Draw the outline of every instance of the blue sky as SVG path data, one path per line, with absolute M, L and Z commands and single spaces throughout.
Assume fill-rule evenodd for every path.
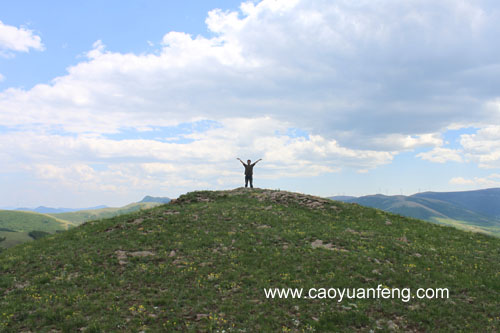
M 236 158 L 264 159 L 255 169 L 255 184 L 260 187 L 285 189 L 319 195 L 410 194 L 420 191 L 456 191 L 500 186 L 500 48 L 495 41 L 500 31 L 499 6 L 495 1 L 348 1 L 266 0 L 258 1 L 87 1 L 78 3 L 61 1 L 24 1 L 0 2 L 0 207 L 123 205 L 149 195 L 174 197 L 196 189 L 230 189 L 243 184 L 243 169 Z

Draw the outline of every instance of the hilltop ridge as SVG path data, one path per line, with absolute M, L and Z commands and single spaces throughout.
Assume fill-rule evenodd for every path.
M 98 221 L 90 221 L 68 231 L 0 252 L 0 295 L 0 331 L 15 332 L 26 330 L 39 332 L 62 331 L 255 331 L 379 331 L 390 330 L 419 331 L 442 330 L 496 331 L 500 323 L 498 315 L 500 239 L 466 232 L 388 213 L 379 210 L 302 194 L 275 190 L 239 188 L 231 191 L 198 191 L 185 194 L 167 205 Z M 264 288 L 375 288 L 379 285 L 389 288 L 450 288 L 450 299 L 366 299 L 360 298 L 328 299 L 266 298 Z
M 182 195 L 178 198 L 171 201 L 172 204 L 179 204 L 197 202 L 209 202 L 214 201 L 218 198 L 224 198 L 230 196 L 248 196 L 251 198 L 256 198 L 260 203 L 266 200 L 274 203 L 286 205 L 285 207 L 292 203 L 300 206 L 304 206 L 313 209 L 324 208 L 325 204 L 329 204 L 330 207 L 336 207 L 332 201 L 321 197 L 294 192 L 280 190 L 260 189 L 251 189 L 242 187 L 231 190 L 219 191 L 198 191 L 189 193 Z

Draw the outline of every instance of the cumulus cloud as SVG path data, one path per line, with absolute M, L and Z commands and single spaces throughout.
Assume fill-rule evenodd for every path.
M 461 177 L 455 177 L 451 179 L 450 179 L 449 183 L 455 185 L 477 186 L 480 187 L 484 188 L 489 187 L 500 187 L 500 174 L 492 174 L 486 177 L 475 177 L 471 179 L 469 179 Z
M 18 167 L 35 172 L 38 179 L 56 181 L 64 185 L 92 189 L 102 188 L 129 189 L 151 188 L 158 185 L 171 188 L 176 186 L 183 188 L 189 184 L 205 185 L 212 184 L 240 184 L 242 169 L 235 157 L 258 159 L 263 158 L 265 162 L 259 165 L 259 178 L 264 179 L 273 179 L 285 177 L 308 177 L 340 171 L 342 168 L 369 169 L 392 162 L 393 153 L 365 150 L 355 150 L 344 147 L 334 140 L 317 135 L 306 137 L 292 137 L 287 134 L 287 124 L 268 118 L 231 118 L 210 129 L 185 135 L 190 140 L 185 143 L 147 139 L 133 139 L 115 140 L 99 135 L 82 134 L 77 136 L 20 132 L 9 132 L 0 135 L 0 150 L 12 158 L 12 163 L 23 161 Z M 99 170 L 95 165 L 105 166 L 103 170 Z M 25 165 L 37 165 L 33 169 Z
M 469 159 L 477 163 L 482 168 L 500 168 L 500 125 L 489 125 L 480 129 L 474 134 L 466 134 L 461 136 L 460 142 L 464 149 L 465 155 Z
M 43 123 L 47 125 L 61 124 L 70 131 L 115 131 L 126 123 L 135 126 L 148 126 L 152 117 L 161 124 L 173 124 L 200 118 L 219 119 L 229 116 L 267 116 L 295 123 L 314 133 L 335 138 L 345 145 L 360 148 L 375 148 L 366 138 L 377 138 L 381 142 L 387 135 L 433 135 L 452 122 L 464 122 L 489 118 L 484 106 L 497 93 L 492 91 L 478 99 L 470 95 L 481 90 L 481 82 L 463 79 L 472 70 L 478 70 L 496 54 L 496 45 L 490 39 L 499 29 L 496 10 L 487 2 L 426 1 L 396 2 L 387 0 L 375 2 L 283 1 L 265 0 L 258 3 L 244 3 L 239 12 L 214 10 L 208 14 L 207 25 L 213 36 L 209 38 L 171 31 L 165 35 L 160 53 L 135 55 L 106 51 L 103 42 L 97 42 L 88 54 L 89 59 L 69 68 L 68 75 L 54 79 L 51 84 L 35 86 L 31 91 L 9 89 L 0 95 L 0 105 L 5 112 L 1 122 L 10 124 Z M 493 76 L 487 86 L 494 86 L 498 79 Z M 400 149 L 384 145 L 381 149 Z M 20 106 L 26 111 L 19 115 Z
M 472 185 L 476 183 L 474 181 L 470 179 L 466 179 L 462 177 L 455 177 L 451 179 L 450 179 L 449 183 L 455 185 Z
M 41 51 L 44 50 L 44 45 L 42 44 L 40 36 L 36 35 L 32 30 L 27 29 L 23 27 L 18 28 L 18 27 L 7 25 L 0 21 L 0 55 L 7 56 L 11 55 L 11 51 L 18 52 L 29 52 L 30 49 L 33 49 Z
M 450 161 L 457 162 L 463 162 L 462 153 L 461 155 L 461 150 L 438 147 L 430 151 L 417 154 L 417 157 L 433 162 L 440 163 L 445 163 Z
M 492 42 L 500 33 L 499 11 L 496 2 L 484 0 L 392 1 L 263 0 L 243 3 L 238 11 L 210 10 L 206 20 L 210 36 L 194 36 L 181 32 L 166 32 L 158 48 L 150 53 L 137 54 L 108 50 L 104 41 L 96 41 L 82 62 L 68 68 L 67 74 L 29 89 L 10 88 L 0 92 L 0 125 L 13 130 L 4 135 L 0 144 L 14 161 L 41 164 L 39 177 L 51 176 L 49 165 L 62 167 L 72 161 L 71 168 L 64 167 L 59 173 L 72 180 L 106 172 L 74 167 L 97 162 L 116 167 L 115 174 L 134 179 L 135 174 L 157 181 L 160 174 L 179 184 L 225 184 L 218 174 L 233 175 L 231 163 L 237 155 L 263 157 L 268 163 L 263 167 L 263 177 L 292 176 L 311 176 L 349 168 L 364 171 L 389 163 L 400 152 L 425 147 L 432 149 L 417 156 L 435 162 L 472 160 L 484 167 L 498 167 L 500 149 L 487 126 L 500 118 L 499 104 L 500 68 L 497 58 L 499 46 Z M 202 120 L 216 121 L 221 126 L 184 135 L 188 143 L 151 139 L 111 139 L 108 134 L 120 134 L 124 128 L 146 129 L 195 122 Z M 442 133 L 452 126 L 462 127 L 476 124 L 480 129 L 476 135 L 462 137 L 463 152 L 443 147 Z M 9 50 L 24 51 L 43 48 L 39 37 L 27 30 L 14 28 L 31 38 L 32 44 L 9 46 Z M 286 132 L 290 128 L 298 128 L 309 135 L 296 137 Z M 104 176 L 93 182 L 108 182 Z

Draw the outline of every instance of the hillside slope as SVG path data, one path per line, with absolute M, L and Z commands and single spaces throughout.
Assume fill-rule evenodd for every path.
M 29 232 L 16 232 L 9 229 L 6 229 L 0 228 L 0 251 L 5 248 L 8 248 L 23 243 L 33 241 L 33 238 L 29 236 Z
M 4 210 L 0 210 L 0 248 L 7 248 L 24 242 L 34 240 L 27 234 L 33 230 L 53 233 L 60 230 L 66 230 L 70 227 L 74 227 L 75 225 L 69 221 L 65 221 L 49 215 L 40 213 L 19 211 Z
M 140 203 L 147 202 L 148 202 L 167 203 L 171 201 L 171 199 L 167 197 L 155 197 L 147 195 L 140 201 L 139 201 Z
M 473 211 L 485 216 L 493 218 L 500 219 L 500 188 L 491 188 L 489 189 L 471 191 L 449 192 L 425 192 L 412 195 L 411 197 L 433 199 L 443 201 L 458 206 L 462 207 L 468 210 Z
M 110 207 L 77 211 L 71 212 L 44 214 L 31 211 L 7 210 L 0 210 L 0 248 L 8 248 L 33 239 L 27 234 L 34 230 L 43 231 L 52 233 L 59 230 L 66 230 L 67 228 L 76 226 L 87 221 L 108 218 L 154 207 L 163 204 L 158 202 L 139 202 L 116 208 Z
M 0 228 L 5 228 L 14 231 L 21 231 L 19 232 L 35 230 L 50 232 L 54 232 L 57 230 L 65 230 L 75 225 L 73 223 L 45 214 L 30 212 L 5 210 L 0 210 Z
M 83 210 L 72 212 L 49 214 L 50 215 L 60 219 L 70 221 L 76 224 L 80 224 L 90 220 L 94 220 L 103 219 L 126 214 L 145 209 L 147 209 L 163 204 L 158 202 L 139 202 L 137 203 L 132 203 L 122 207 L 111 207 L 89 210 Z
M 457 192 L 427 192 L 409 196 L 398 195 L 388 196 L 379 194 L 359 197 L 354 197 L 343 199 L 337 199 L 346 202 L 355 203 L 410 217 L 421 219 L 432 222 L 454 226 L 465 230 L 485 233 L 493 235 L 500 236 L 500 219 L 494 216 L 493 212 L 497 212 L 494 207 L 495 203 L 500 207 L 500 198 L 495 195 L 486 195 L 491 190 L 478 190 L 480 191 Z M 479 206 L 470 204 L 466 206 L 462 206 L 462 202 L 455 199 L 457 195 L 463 201 L 466 201 L 465 196 L 470 194 L 472 202 L 477 198 L 488 196 L 490 199 L 485 201 L 482 211 L 471 210 Z M 482 213 L 484 211 L 489 211 L 491 214 L 489 216 Z
M 194 331 L 259 332 L 282 331 L 290 332 L 359 331 L 497 331 L 500 326 L 497 303 L 500 296 L 500 239 L 402 217 L 367 207 L 282 191 L 236 189 L 231 191 L 189 193 L 170 204 L 131 214 L 83 224 L 66 232 L 0 252 L 0 331 L 11 332 L 27 331 L 38 332 L 69 331 L 98 332 L 124 331 L 129 332 Z M 449 288 L 449 299 L 361 299 L 276 299 L 266 298 L 263 288 L 377 288 L 378 284 L 390 288 Z

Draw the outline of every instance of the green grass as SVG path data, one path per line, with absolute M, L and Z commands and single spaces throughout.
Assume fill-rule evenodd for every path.
M 201 332 L 282 332 L 387 331 L 391 328 L 402 331 L 438 331 L 497 332 L 500 326 L 498 303 L 500 293 L 500 239 L 395 215 L 371 208 L 274 191 L 236 189 L 224 192 L 195 192 L 182 196 L 174 203 L 139 212 L 84 224 L 71 230 L 3 251 L 0 255 L 0 331 L 65 332 L 161 332 L 178 331 Z M 265 299 L 263 289 L 272 287 L 324 288 L 376 288 L 378 284 L 403 288 L 450 288 L 450 299 L 413 299 L 406 303 L 398 299 L 349 299 L 340 303 L 329 299 Z M 310 245 L 319 239 L 333 248 L 314 248 Z
M 347 202 L 353 202 L 366 206 L 381 209 L 392 213 L 433 222 L 453 226 L 465 230 L 476 232 L 481 232 L 500 237 L 500 220 L 497 216 L 491 215 L 487 216 L 477 211 L 472 211 L 456 203 L 428 198 L 421 196 L 428 195 L 447 196 L 464 195 L 460 192 L 454 193 L 423 193 L 411 196 L 402 196 L 398 195 L 394 196 L 374 195 L 357 198 L 351 198 Z M 495 195 L 493 199 L 481 197 L 482 200 L 488 203 L 487 207 L 478 208 L 481 212 L 488 211 L 490 207 L 493 215 L 494 209 L 492 201 L 497 198 Z M 483 192 L 488 193 L 495 189 L 490 190 L 470 191 L 464 193 L 476 193 L 476 195 L 471 194 L 471 201 L 478 201 L 477 192 Z
M 41 232 L 53 233 L 57 231 L 65 230 L 76 225 L 72 223 L 46 214 L 44 214 L 33 212 L 0 210 L 0 239 L 5 237 L 5 240 L 0 242 L 0 248 L 8 248 L 26 242 L 34 240 L 29 235 L 29 233 L 34 231 Z
M 54 232 L 57 230 L 64 230 L 75 225 L 74 224 L 65 220 L 48 215 L 34 212 L 18 211 L 4 210 L 0 210 L 0 228 L 4 228 L 21 232 L 36 230 L 48 232 Z
M 39 231 L 52 233 L 70 228 L 90 220 L 95 220 L 112 217 L 154 207 L 161 205 L 162 203 L 148 202 L 146 203 L 134 203 L 118 208 L 107 208 L 91 210 L 86 210 L 74 212 L 53 214 L 45 214 L 33 212 L 22 211 L 0 210 L 0 231 L 1 237 L 6 237 L 6 241 L 0 242 L 0 248 L 6 248 L 14 246 L 27 241 L 33 240 L 28 234 L 33 231 Z M 15 231 L 6 233 L 2 231 Z
M 5 240 L 0 242 L 0 248 L 7 248 L 26 242 L 32 241 L 34 239 L 29 236 L 29 232 L 14 232 L 0 231 L 0 238 L 6 237 L 5 238 Z
M 467 221 L 457 220 L 446 218 L 441 218 L 435 217 L 430 220 L 432 221 L 441 224 L 455 227 L 462 230 L 473 232 L 477 232 L 486 234 L 498 237 L 500 237 L 500 227 L 490 226 L 482 226 L 474 225 Z
M 50 214 L 50 215 L 63 220 L 70 221 L 77 224 L 80 224 L 87 221 L 114 217 L 115 216 L 126 214 L 140 210 L 147 209 L 157 206 L 161 205 L 161 203 L 151 202 L 146 202 L 144 203 L 132 203 L 123 207 L 114 208 L 112 207 L 90 210 L 85 210 L 73 212 L 63 213 Z

